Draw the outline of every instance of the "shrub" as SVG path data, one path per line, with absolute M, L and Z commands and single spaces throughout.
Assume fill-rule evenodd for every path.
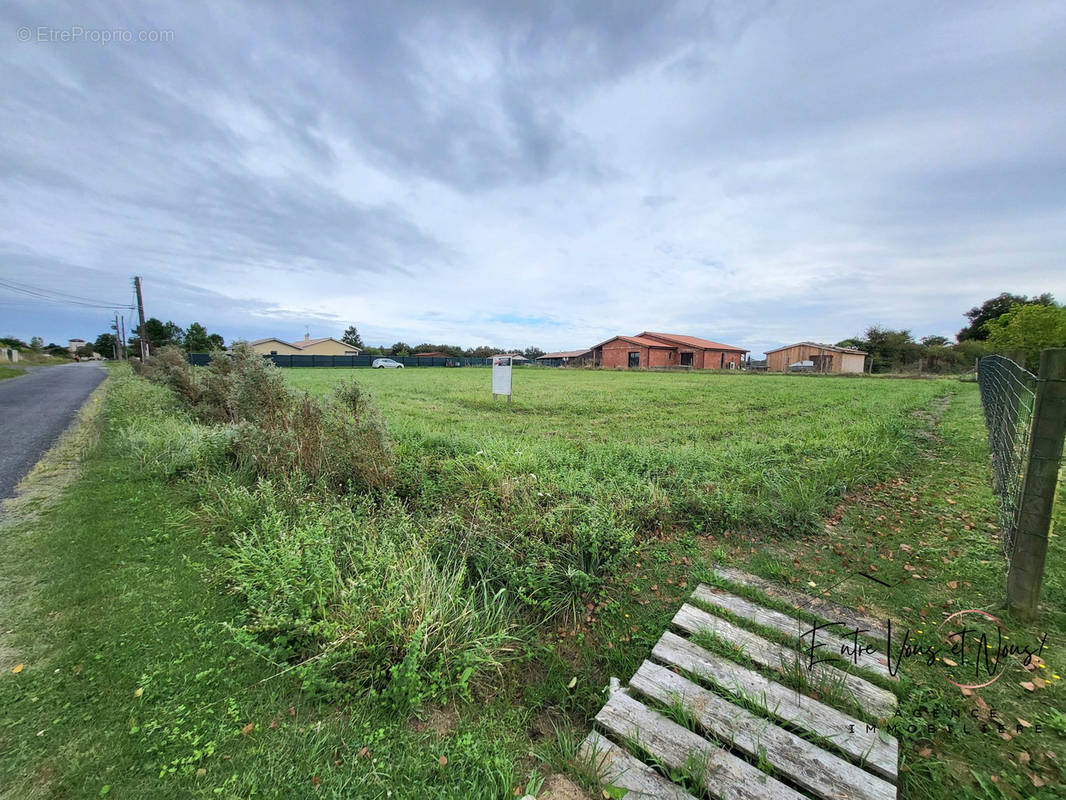
M 168 345 L 159 349 L 156 354 L 143 362 L 133 362 L 135 370 L 144 377 L 154 382 L 169 386 L 177 396 L 193 407 L 200 401 L 200 386 L 184 351 L 177 347 Z
M 278 369 L 244 344 L 235 346 L 229 355 L 218 354 L 207 368 L 198 372 L 188 364 L 184 353 L 177 348 L 165 347 L 139 367 L 140 374 L 154 382 L 168 386 L 200 420 L 212 424 L 227 423 L 233 426 L 232 434 L 226 434 L 239 467 L 257 477 L 305 477 L 310 484 L 323 481 L 336 490 L 383 488 L 391 482 L 394 460 L 384 423 L 353 381 L 341 385 L 331 398 L 321 398 L 289 389 Z

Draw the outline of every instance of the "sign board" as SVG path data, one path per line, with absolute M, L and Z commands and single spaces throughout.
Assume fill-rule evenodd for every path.
M 512 392 L 512 361 L 511 357 L 505 356 L 494 356 L 492 362 L 492 389 L 494 400 L 497 395 L 507 395 L 509 402 Z

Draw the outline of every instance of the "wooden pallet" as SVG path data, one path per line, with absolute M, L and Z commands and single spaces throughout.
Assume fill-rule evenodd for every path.
M 890 800 L 896 797 L 898 746 L 895 738 L 843 711 L 780 683 L 786 673 L 807 668 L 801 634 L 811 628 L 809 623 L 723 589 L 700 584 L 672 620 L 676 632 L 666 631 L 625 688 L 613 686 L 607 702 L 595 718 L 597 728 L 582 742 L 582 755 L 592 764 L 608 793 L 624 789 L 627 800 L 658 798 L 693 800 L 693 794 L 728 800 L 814 798 L 826 800 Z M 820 663 L 808 671 L 809 685 L 831 684 L 874 718 L 888 717 L 896 710 L 896 695 L 866 678 L 873 675 L 886 682 L 890 677 L 883 654 L 865 654 L 847 669 Z M 718 577 L 797 607 L 828 621 L 842 621 L 863 631 L 875 645 L 881 632 L 875 621 L 823 599 L 813 599 L 736 570 L 720 568 Z M 709 633 L 759 667 L 755 670 L 699 646 L 688 637 Z M 794 638 L 794 646 L 788 646 L 748 629 L 745 624 Z M 842 637 L 820 631 L 819 639 L 835 650 Z

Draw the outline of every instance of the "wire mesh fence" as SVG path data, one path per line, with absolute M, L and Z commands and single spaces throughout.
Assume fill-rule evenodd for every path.
M 999 500 L 1003 550 L 1009 563 L 1014 550 L 1026 458 L 1031 433 L 1037 377 L 1016 362 L 1003 356 L 993 355 L 979 359 L 977 377 L 987 426 L 993 467 L 993 484 Z

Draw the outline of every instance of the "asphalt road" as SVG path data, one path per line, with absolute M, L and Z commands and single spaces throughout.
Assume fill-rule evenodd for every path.
M 105 369 L 97 363 L 83 362 L 58 366 L 30 367 L 25 375 L 0 381 L 0 499 L 12 496 L 14 487 L 52 445 L 72 421 L 76 412 L 106 375 Z

